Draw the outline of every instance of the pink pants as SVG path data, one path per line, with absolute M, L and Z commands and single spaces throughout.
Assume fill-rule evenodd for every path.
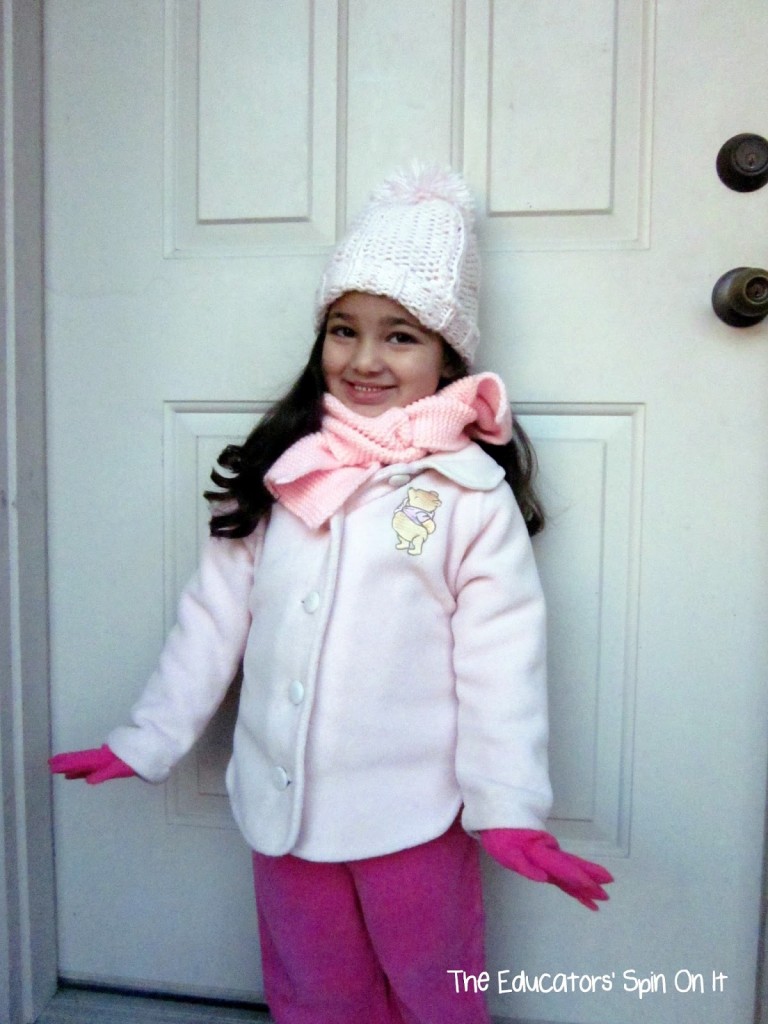
M 289 855 L 275 858 L 254 853 L 254 871 L 267 1003 L 278 1024 L 491 1024 L 481 993 L 456 991 L 455 975 L 447 972 L 461 970 L 477 975 L 484 969 L 484 920 L 477 844 L 456 824 L 442 837 L 417 847 L 384 856 L 342 863 L 313 863 Z

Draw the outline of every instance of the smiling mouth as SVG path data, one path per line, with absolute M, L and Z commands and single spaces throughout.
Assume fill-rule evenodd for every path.
M 350 381 L 345 381 L 346 385 L 354 391 L 359 393 L 376 394 L 391 389 L 394 385 L 368 385 Z

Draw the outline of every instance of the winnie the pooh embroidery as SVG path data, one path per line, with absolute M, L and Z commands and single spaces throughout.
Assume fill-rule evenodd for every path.
M 411 555 L 420 555 L 425 542 L 436 529 L 434 518 L 435 511 L 441 504 L 438 493 L 415 488 L 409 488 L 406 497 L 395 511 L 392 522 L 392 526 L 398 537 L 396 550 L 406 550 Z

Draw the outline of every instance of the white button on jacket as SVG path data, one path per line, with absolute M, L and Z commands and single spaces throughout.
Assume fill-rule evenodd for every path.
M 412 478 L 410 474 L 395 474 L 390 476 L 388 482 L 392 487 L 400 487 L 409 483 Z
M 289 700 L 295 705 L 299 705 L 303 702 L 305 694 L 305 689 L 302 683 L 297 680 L 293 680 L 289 686 Z

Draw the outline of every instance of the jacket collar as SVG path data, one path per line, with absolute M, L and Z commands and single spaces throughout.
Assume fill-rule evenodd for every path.
M 471 490 L 488 491 L 495 489 L 504 478 L 504 470 L 476 444 L 471 443 L 458 451 L 432 454 L 400 466 L 389 465 L 377 475 L 390 477 L 399 471 L 414 476 L 425 470 L 430 469 L 461 486 Z

